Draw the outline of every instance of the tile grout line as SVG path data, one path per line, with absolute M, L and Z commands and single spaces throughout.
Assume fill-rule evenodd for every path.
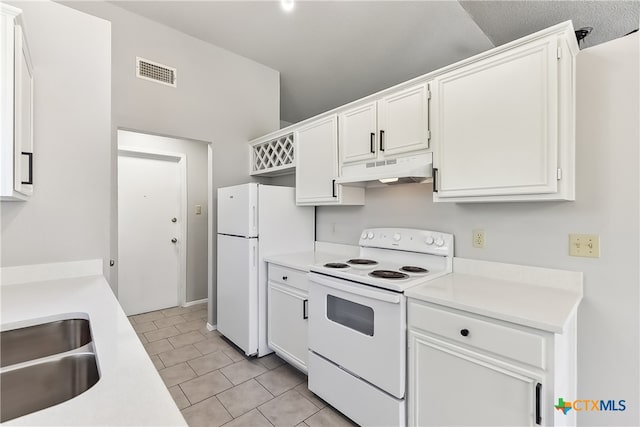
M 259 407 L 254 408 L 266 419 L 268 423 L 275 427 L 275 426 L 269 419 L 259 408 Z M 267 403 L 269 402 L 264 402 Z
M 239 352 L 234 347 L 224 348 L 205 354 L 194 345 L 212 338 L 219 337 L 226 341 L 219 333 L 215 335 L 208 334 L 204 334 L 201 328 L 184 332 L 176 327 L 176 325 L 187 322 L 193 322 L 200 321 L 206 325 L 206 318 L 187 320 L 182 317 L 185 313 L 172 316 L 169 316 L 159 311 L 163 318 L 181 317 L 185 322 L 176 323 L 166 326 L 167 329 L 172 326 L 181 332 L 179 334 L 150 342 L 151 343 L 159 341 L 163 339 L 167 341 L 172 349 L 175 350 L 186 347 L 190 345 L 195 348 L 199 355 L 179 363 L 184 363 L 196 376 L 177 384 L 179 391 L 183 394 L 188 405 L 179 410 L 182 412 L 212 397 L 217 401 L 231 419 L 226 424 L 249 413 L 255 409 L 260 415 L 264 417 L 271 426 L 274 425 L 258 407 L 269 403 L 288 392 L 293 391 L 304 401 L 310 403 L 315 410 L 300 422 L 305 423 L 309 419 L 326 408 L 326 406 L 321 408 L 296 389 L 305 382 L 303 380 L 284 390 L 279 395 L 274 395 L 258 378 L 262 376 L 274 371 L 286 365 L 284 362 L 278 364 L 277 359 L 275 362 L 267 361 L 262 361 L 257 358 L 247 357 Z M 255 407 L 237 416 L 233 416 L 229 410 L 219 398 L 219 395 L 247 383 L 255 379 L 256 384 L 266 391 L 270 398 L 266 401 Z M 188 382 L 217 371 L 232 385 L 228 388 L 194 403 L 188 398 L 182 386 Z M 266 370 L 266 371 L 245 380 L 238 384 L 234 384 L 229 377 L 222 372 L 224 368 L 244 361 L 248 361 L 253 364 L 256 363 Z M 195 371 L 189 362 L 202 357 L 216 353 L 219 352 L 231 360 L 231 363 L 220 367 L 216 369 L 199 374 Z M 180 347 L 175 347 L 169 339 L 192 333 L 195 332 L 204 339 L 202 340 L 186 344 Z M 157 328 L 155 322 L 162 319 L 156 319 L 146 323 L 152 323 Z M 156 355 L 164 367 L 164 363 L 160 357 L 158 352 Z M 238 355 L 242 356 L 241 360 L 234 360 Z M 194 309 L 193 313 L 200 309 Z M 166 365 L 164 368 L 158 370 L 167 369 Z M 144 332 L 141 335 L 146 337 Z M 168 350 L 163 353 L 173 350 Z
M 238 387 L 252 380 L 254 380 L 260 384 L 261 387 L 265 389 L 266 392 L 270 395 L 271 395 L 271 398 L 265 402 L 264 402 L 258 406 L 265 404 L 273 400 L 277 396 L 275 396 L 258 381 L 257 381 L 257 377 L 253 377 L 229 389 L 222 391 L 214 396 L 218 397 L 218 395 L 223 393 L 236 387 Z M 233 419 L 234 419 L 238 418 L 247 413 L 253 411 L 251 410 L 256 409 L 259 407 L 255 407 L 250 409 L 237 417 L 234 417 L 232 414 Z M 225 407 L 226 410 L 226 407 L 222 401 L 219 402 Z M 229 411 L 228 408 L 227 411 Z M 222 372 L 221 373 L 224 375 Z
M 223 377 L 232 384 L 234 384 L 231 379 L 227 377 L 221 369 L 223 368 L 218 369 L 218 370 Z M 236 363 L 240 363 L 239 362 L 235 362 L 226 366 L 231 366 Z M 233 387 L 232 388 L 236 386 L 237 385 L 233 385 Z

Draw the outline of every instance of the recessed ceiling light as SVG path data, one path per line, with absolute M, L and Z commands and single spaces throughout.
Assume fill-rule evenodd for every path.
M 292 11 L 294 7 L 294 0 L 281 0 L 281 5 L 284 10 L 288 12 Z

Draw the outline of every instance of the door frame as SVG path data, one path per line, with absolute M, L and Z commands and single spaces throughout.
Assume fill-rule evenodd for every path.
M 158 150 L 140 148 L 129 146 L 119 146 L 117 150 L 117 156 L 124 156 L 167 161 L 174 161 L 178 164 L 180 184 L 180 207 L 179 209 L 181 217 L 180 226 L 180 238 L 178 268 L 178 305 L 183 307 L 186 302 L 186 289 L 187 241 L 187 172 L 187 158 L 185 154 Z M 117 183 L 118 189 L 121 184 L 118 179 Z M 117 284 L 120 286 L 120 279 Z

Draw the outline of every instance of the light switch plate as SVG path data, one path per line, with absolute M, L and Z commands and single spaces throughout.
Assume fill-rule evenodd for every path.
M 569 234 L 569 255 L 579 257 L 600 258 L 600 248 L 599 235 L 595 234 Z
M 197 215 L 201 215 L 202 213 L 202 206 L 200 205 L 195 205 L 195 214 Z

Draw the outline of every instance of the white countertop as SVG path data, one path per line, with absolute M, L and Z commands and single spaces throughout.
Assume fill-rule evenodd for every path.
M 527 326 L 555 333 L 562 333 L 567 322 L 576 312 L 582 297 L 582 273 L 461 259 L 455 258 L 453 273 L 405 291 L 407 297 Z
M 303 252 L 270 256 L 265 257 L 264 260 L 269 263 L 276 264 L 281 266 L 303 271 L 308 272 L 311 265 L 320 264 L 345 259 L 344 255 L 334 253 L 322 252 L 312 252 Z
M 101 379 L 91 388 L 75 398 L 49 408 L 8 421 L 3 424 L 10 425 L 139 426 L 147 425 L 162 426 L 187 426 L 185 421 L 103 276 L 90 276 L 1 286 L 1 314 L 0 321 L 3 330 L 42 323 L 64 317 L 69 313 L 77 313 L 82 317 L 89 317 Z

